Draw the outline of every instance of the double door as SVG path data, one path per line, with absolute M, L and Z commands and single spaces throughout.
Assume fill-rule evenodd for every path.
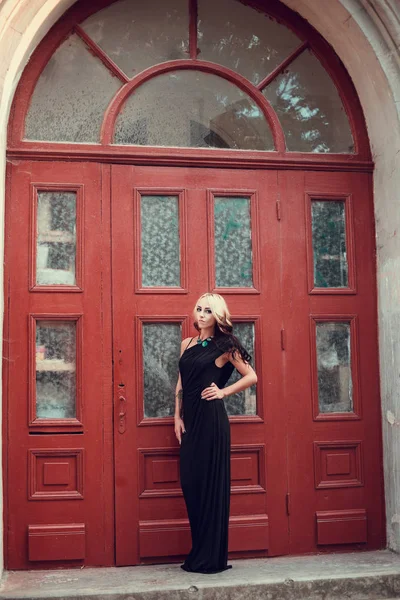
M 169 169 L 129 168 L 115 166 L 113 170 L 112 197 L 113 247 L 113 300 L 115 373 L 114 392 L 116 399 L 114 418 L 119 422 L 115 439 L 116 473 L 117 564 L 125 564 L 177 558 L 190 551 L 190 531 L 179 481 L 179 450 L 173 429 L 174 397 L 181 339 L 195 335 L 193 312 L 196 301 L 203 292 L 214 290 L 224 296 L 232 313 L 234 330 L 253 357 L 253 364 L 259 376 L 257 386 L 228 398 L 225 405 L 231 420 L 232 442 L 232 487 L 229 549 L 232 554 L 262 555 L 287 552 L 288 526 L 285 502 L 286 480 L 286 421 L 282 417 L 281 308 L 280 285 L 281 265 L 279 231 L 276 209 L 277 191 L 277 173 L 204 169 Z M 126 531 L 138 531 L 137 536 L 127 536 Z
M 7 498 L 7 568 L 54 568 L 64 565 L 128 565 L 179 560 L 190 548 L 190 531 L 179 481 L 179 448 L 173 432 L 174 395 L 181 338 L 195 335 L 192 311 L 200 294 L 215 290 L 226 298 L 237 334 L 253 357 L 258 386 L 226 399 L 232 434 L 232 485 L 229 549 L 233 557 L 384 547 L 383 502 L 377 363 L 373 215 L 368 176 L 360 174 L 314 173 L 267 170 L 167 168 L 71 163 L 24 162 L 10 167 L 6 252 L 7 318 L 5 324 L 7 457 L 5 483 Z

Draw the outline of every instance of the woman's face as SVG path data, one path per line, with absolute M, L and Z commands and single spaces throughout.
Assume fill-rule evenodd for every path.
M 198 326 L 200 330 L 209 328 L 213 328 L 215 326 L 216 320 L 212 313 L 211 309 L 208 304 L 206 298 L 201 298 L 198 302 L 196 306 L 195 312 Z

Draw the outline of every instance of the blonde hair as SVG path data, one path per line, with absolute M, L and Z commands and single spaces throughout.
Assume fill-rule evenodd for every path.
M 197 321 L 196 308 L 201 299 L 205 298 L 216 321 L 217 326 L 221 332 L 227 334 L 232 333 L 233 328 L 231 320 L 231 316 L 225 299 L 219 294 L 207 292 L 199 297 L 194 308 L 195 326 L 198 330 Z
M 219 294 L 207 292 L 199 297 L 194 308 L 195 328 L 199 331 L 196 309 L 201 299 L 206 299 L 209 307 L 216 321 L 216 327 L 214 340 L 218 347 L 224 352 L 230 352 L 235 359 L 237 352 L 246 363 L 251 362 L 251 356 L 233 333 L 233 327 L 229 310 L 225 299 Z

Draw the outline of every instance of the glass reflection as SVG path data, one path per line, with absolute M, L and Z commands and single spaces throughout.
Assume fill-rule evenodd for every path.
M 40 285 L 75 285 L 76 225 L 76 192 L 44 192 L 38 191 L 37 216 L 36 283 Z
M 262 111 L 250 97 L 225 79 L 212 74 L 189 70 L 181 70 L 162 74 L 143 84 L 129 97 L 117 119 L 115 133 L 114 143 L 119 144 L 148 145 L 162 146 L 274 150 L 272 134 Z
M 91 54 L 86 45 L 75 35 L 71 35 L 53 54 L 39 78 L 34 91 L 26 120 L 25 138 L 30 140 L 84 142 L 100 143 L 100 131 L 104 113 L 109 103 L 122 84 L 117 78 L 112 75 L 99 59 Z
M 167 61 L 188 58 L 188 35 L 189 27 L 188 4 L 187 0 L 154 0 L 150 2 L 146 2 L 127 0 L 120 0 L 92 15 L 81 24 L 83 29 L 128 76 L 132 77 L 148 67 Z
M 179 231 L 179 213 L 178 198 L 174 196 L 141 196 L 141 242 L 142 264 L 142 286 L 146 287 L 163 286 L 180 286 L 180 254 Z
M 144 374 L 144 418 L 167 417 L 174 415 L 176 378 L 179 370 L 179 360 L 181 340 L 181 325 L 177 323 L 143 323 L 143 352 Z
M 257 415 L 257 407 L 256 384 L 245 390 L 231 395 L 225 399 L 225 406 L 229 416 L 240 415 Z M 234 332 L 235 334 L 252 357 L 252 364 L 254 367 L 255 361 L 254 350 L 255 346 L 254 323 L 248 322 L 234 323 Z M 226 385 L 228 386 L 239 380 L 241 376 L 235 368 L 232 374 Z
M 214 204 L 215 250 L 214 250 L 216 281 L 216 287 L 252 287 L 253 283 L 252 270 L 253 272 L 252 261 L 251 221 L 250 214 L 250 198 L 234 197 L 215 197 Z
M 76 322 L 71 322 L 38 320 L 36 327 L 36 417 L 45 419 L 54 418 L 75 418 L 76 412 Z
M 301 41 L 292 31 L 283 25 L 278 23 L 269 16 L 235 0 L 198 0 L 198 35 L 199 59 L 209 61 L 223 65 L 239 73 L 256 85 L 278 66 L 294 49 L 300 45 Z
M 321 413 L 338 412 L 353 412 L 353 403 L 350 344 L 350 322 L 317 322 L 316 327 L 317 366 L 318 378 L 318 389 L 319 409 Z
M 312 232 L 314 267 L 314 285 L 317 287 L 344 287 L 348 286 L 348 268 L 346 248 L 345 207 L 344 201 L 317 201 L 313 200 L 311 203 L 312 219 Z
M 333 82 L 318 60 L 310 51 L 306 50 L 280 75 L 262 91 L 277 113 L 285 134 L 287 149 L 291 151 L 322 153 L 354 153 L 354 145 L 348 119 L 338 92 Z

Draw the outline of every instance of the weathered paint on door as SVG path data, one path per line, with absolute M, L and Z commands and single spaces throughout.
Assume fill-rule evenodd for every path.
M 168 389 L 176 374 L 167 358 L 176 352 L 181 338 L 193 332 L 191 312 L 197 297 L 206 290 L 219 289 L 228 301 L 239 335 L 254 343 L 255 367 L 259 376 L 255 402 L 254 391 L 232 403 L 232 498 L 230 544 L 231 557 L 379 548 L 385 546 L 376 336 L 376 308 L 373 219 L 369 174 L 200 168 L 140 167 L 22 161 L 11 165 L 7 222 L 6 257 L 7 318 L 5 323 L 6 397 L 5 425 L 8 443 L 5 476 L 7 495 L 7 567 L 16 569 L 87 565 L 133 564 L 177 560 L 190 548 L 189 528 L 179 483 L 178 450 L 168 406 Z M 68 270 L 68 260 L 56 269 L 58 279 L 41 268 L 43 245 L 70 244 L 76 243 L 75 275 Z M 75 206 L 75 226 L 59 214 L 60 193 L 65 206 Z M 63 391 L 61 407 L 52 402 L 54 386 Z M 58 245 L 52 248 L 56 265 L 62 253 Z M 248 260 L 247 269 L 238 269 L 244 255 Z M 45 213 L 52 202 L 53 222 Z
M 280 337 L 280 224 L 276 216 L 277 171 L 256 172 L 208 169 L 151 168 L 115 166 L 112 170 L 113 270 L 113 316 L 115 371 L 116 470 L 117 564 L 127 564 L 158 560 L 173 560 L 190 550 L 190 531 L 179 481 L 179 449 L 173 430 L 175 372 L 167 383 L 162 372 L 165 352 L 179 354 L 179 338 L 195 335 L 192 313 L 197 298 L 207 290 L 216 290 L 225 295 L 239 335 L 253 329 L 255 341 L 255 367 L 259 375 L 255 400 L 249 396 L 243 404 L 227 402 L 228 411 L 242 413 L 231 417 L 232 443 L 232 498 L 229 548 L 232 554 L 264 555 L 285 553 L 288 549 L 288 519 L 285 508 L 286 476 L 286 421 L 279 417 L 282 404 L 282 371 Z M 143 408 L 143 387 L 157 369 L 161 386 L 154 382 L 153 395 L 163 394 L 163 385 L 169 385 L 169 416 L 156 418 L 151 405 L 157 399 L 149 397 L 148 416 Z M 146 339 L 146 328 L 151 324 L 165 340 L 165 346 L 147 349 L 146 344 L 155 344 L 154 338 Z M 176 227 L 165 228 L 165 219 L 173 216 L 168 212 L 175 202 L 180 205 L 176 210 Z M 170 253 L 171 236 L 178 235 L 178 229 L 181 237 L 180 252 Z M 174 328 L 182 329 L 175 347 L 168 345 L 168 328 L 172 337 Z M 173 270 L 177 272 L 174 287 L 163 285 Z M 153 246 L 153 255 L 147 257 L 148 245 Z M 148 282 L 147 271 L 152 272 L 153 281 Z M 126 535 L 126 531 L 136 531 L 136 535 Z M 276 535 L 270 533 L 271 521 Z M 154 358 L 146 362 L 146 353 Z
M 111 565 L 114 561 L 113 536 L 112 384 L 109 222 L 105 193 L 106 178 L 100 166 L 92 163 L 71 164 L 50 164 L 30 161 L 13 164 L 9 171 L 12 181 L 7 209 L 7 245 L 5 347 L 6 367 L 4 422 L 8 444 L 5 474 L 6 495 L 6 567 L 10 569 L 57 567 L 66 564 Z M 52 252 L 50 269 L 43 268 L 42 254 Z M 75 255 L 75 278 L 69 268 L 71 255 Z

